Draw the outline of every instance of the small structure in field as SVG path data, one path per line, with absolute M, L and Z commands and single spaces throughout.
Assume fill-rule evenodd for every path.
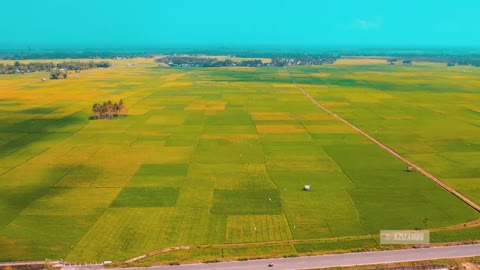
M 416 169 L 412 166 L 408 166 L 406 171 L 411 172 L 415 170 Z
M 42 78 L 41 81 L 44 82 L 48 80 L 46 78 Z
M 310 191 L 311 188 L 310 185 L 304 185 L 304 190 L 306 191 Z

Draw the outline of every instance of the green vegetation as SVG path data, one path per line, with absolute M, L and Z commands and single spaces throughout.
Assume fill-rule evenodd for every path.
M 328 56 L 328 57 L 316 55 L 296 55 L 284 56 L 280 55 L 271 59 L 271 62 L 267 63 L 263 63 L 261 59 L 245 60 L 225 59 L 221 59 L 210 57 L 182 56 L 167 56 L 156 59 L 155 61 L 161 63 L 166 64 L 172 67 L 230 67 L 234 66 L 243 67 L 256 67 L 275 66 L 277 67 L 303 65 L 320 65 L 326 63 L 334 63 L 338 57 Z
M 81 76 L 45 82 L 39 80 L 44 73 L 14 74 L 3 75 L 0 85 L 0 226 L 0 261 L 58 259 L 77 261 L 125 260 L 148 252 L 174 246 L 189 246 L 193 248 L 163 253 L 148 259 L 181 262 L 187 260 L 212 261 L 224 258 L 249 258 L 267 256 L 294 256 L 298 254 L 380 248 L 375 235 L 381 229 L 431 229 L 461 224 L 480 218 L 479 214 L 416 171 L 405 172 L 406 165 L 382 150 L 347 126 L 319 109 L 294 86 L 284 68 L 270 67 L 253 68 L 237 67 L 184 69 L 161 67 L 152 59 L 115 60 L 115 67 L 82 71 Z M 443 64 L 387 65 L 384 60 L 340 59 L 333 65 L 289 67 L 299 84 L 322 104 L 429 171 L 479 203 L 480 145 L 479 70 L 469 66 L 447 67 Z M 94 101 L 123 99 L 129 104 L 128 117 L 102 121 L 88 121 Z M 477 227 L 431 233 L 433 242 L 480 239 Z M 306 184 L 311 185 L 311 191 L 302 190 Z
M 112 204 L 113 207 L 163 207 L 174 206 L 176 202 L 179 192 L 178 188 L 161 187 L 126 187 L 122 191 Z
M 215 190 L 214 192 L 213 205 L 211 211 L 213 214 L 228 215 L 241 215 L 276 214 L 282 213 L 282 207 L 277 190 L 261 189 L 255 190 Z
M 96 68 L 106 68 L 111 66 L 111 63 L 105 61 L 97 62 L 91 61 L 87 62 L 83 61 L 65 61 L 57 63 L 51 62 L 28 62 L 30 63 L 16 61 L 12 64 L 8 63 L 0 63 L 0 74 L 12 74 L 38 72 L 44 71 L 51 72 L 51 79 L 66 78 L 66 71 L 71 70 L 76 71 L 77 73 L 81 70 Z
M 103 104 L 97 103 L 93 104 L 92 109 L 93 116 L 89 119 L 112 119 L 113 117 L 126 116 L 127 112 L 126 106 L 122 98 L 118 103 L 116 102 L 114 103 L 110 100 L 106 101 L 108 102 L 103 102 Z
M 200 57 L 186 56 L 167 56 L 156 59 L 155 61 L 161 63 L 167 64 L 173 67 L 219 67 L 236 66 L 253 67 L 262 66 L 266 65 L 259 59 L 237 61 L 229 59 L 222 60 L 215 58 Z
M 50 79 L 66 79 L 68 76 L 67 72 L 65 71 L 60 70 L 56 69 L 50 72 Z

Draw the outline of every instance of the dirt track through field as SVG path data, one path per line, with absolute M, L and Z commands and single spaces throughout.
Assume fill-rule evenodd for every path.
M 452 194 L 457 197 L 465 203 L 475 210 L 480 213 L 480 206 L 464 196 L 460 193 L 451 187 L 446 184 L 442 181 L 425 170 L 402 156 L 387 146 L 374 138 L 359 128 L 349 122 L 328 109 L 315 100 L 312 96 L 301 87 L 299 86 L 294 77 L 290 72 L 286 66 L 285 68 L 286 72 L 287 72 L 294 84 L 296 88 L 300 91 L 317 106 L 321 109 L 344 123 L 364 136 L 368 139 L 376 144 L 384 150 L 400 160 L 404 162 L 428 178 L 433 181 Z
M 32 80 L 30 81 L 29 81 L 21 83 L 10 85 L 8 85 L 0 86 L 0 89 L 8 88 L 18 86 L 29 84 L 34 82 L 38 82 L 40 80 Z

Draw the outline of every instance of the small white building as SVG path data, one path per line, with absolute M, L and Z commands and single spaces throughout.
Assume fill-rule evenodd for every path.
M 304 185 L 304 190 L 309 191 L 310 191 L 310 187 L 311 189 L 310 185 Z

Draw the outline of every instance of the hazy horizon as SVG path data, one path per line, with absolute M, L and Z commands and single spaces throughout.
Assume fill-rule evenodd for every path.
M 324 48 L 480 48 L 480 30 L 476 26 L 476 11 L 480 6 L 480 2 L 470 1 L 446 1 L 442 2 L 427 0 L 420 2 L 409 0 L 392 2 L 373 0 L 359 2 L 351 0 L 321 2 L 305 0 L 257 1 L 253 0 L 231 1 L 209 0 L 200 2 L 191 0 L 162 1 L 144 0 L 137 1 L 119 0 L 68 2 L 56 0 L 27 0 L 2 3 L 5 12 L 4 20 L 0 27 L 0 49 L 55 49 L 158 48 L 179 47 L 183 48 L 204 47 L 251 48 L 255 47 Z

